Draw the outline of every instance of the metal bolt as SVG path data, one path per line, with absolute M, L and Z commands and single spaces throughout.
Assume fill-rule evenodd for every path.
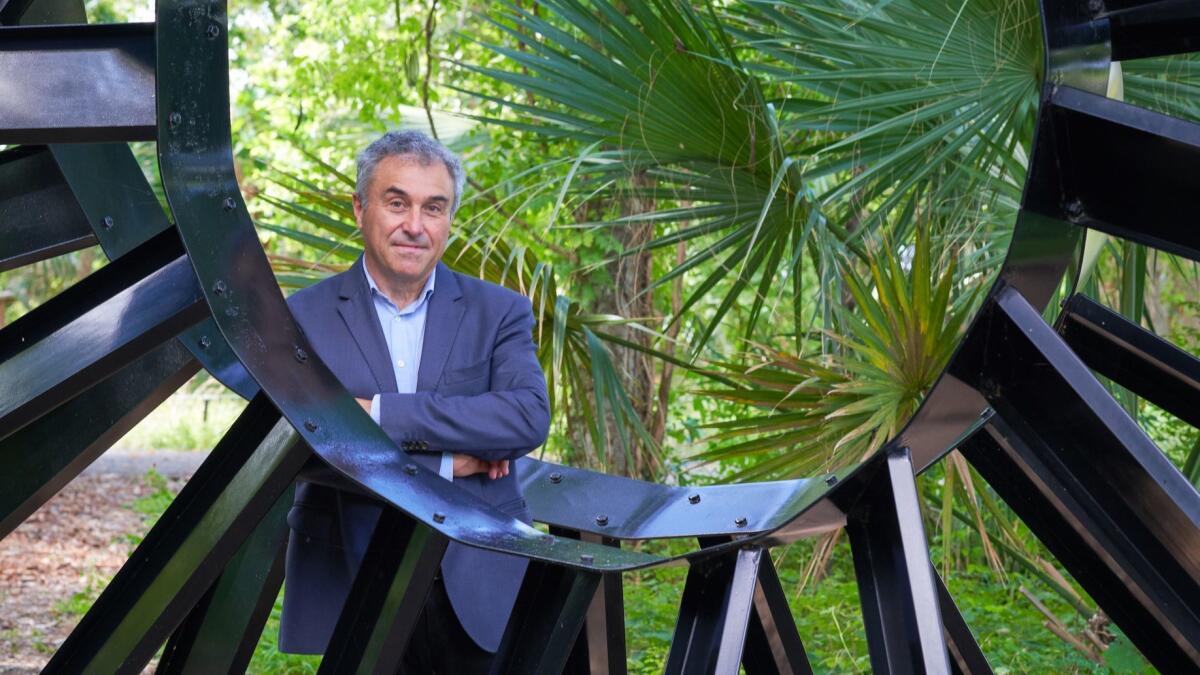
M 313 419 L 307 419 L 304 423 L 304 427 L 310 432 L 314 432 L 320 427 Z
M 549 543 L 553 543 L 555 540 L 555 536 L 548 534 L 543 534 L 541 538 L 543 542 Z
M 444 523 L 446 518 L 445 514 L 441 512 L 435 512 L 433 515 L 433 520 L 437 523 Z
M 837 475 L 829 474 L 825 479 L 825 483 L 827 486 L 831 486 L 835 485 L 838 481 Z
M 198 342 L 199 346 L 202 350 L 208 350 L 212 344 L 212 340 L 206 335 L 200 338 Z
M 403 472 L 406 474 L 411 476 L 417 474 L 417 465 L 410 463 L 403 466 Z
M 224 210 L 228 211 L 232 211 L 236 208 L 237 204 L 236 200 L 232 197 L 228 197 L 224 199 L 222 206 L 223 205 Z
M 177 112 L 171 112 L 168 116 L 168 124 L 170 128 L 174 128 L 181 124 L 182 120 L 182 115 Z
M 549 476 L 550 483 L 557 484 L 561 483 L 563 476 L 560 472 L 552 472 Z
M 597 525 L 602 526 L 606 526 L 609 521 L 608 515 L 600 514 L 595 517 L 595 521 Z
M 590 564 L 594 562 L 594 557 L 590 554 L 581 554 L 580 557 L 581 562 Z
M 1084 215 L 1084 208 L 1081 202 L 1077 198 L 1066 204 L 1065 209 L 1068 215 L 1072 219 L 1077 219 Z
M 304 363 L 308 360 L 308 355 L 304 349 L 297 345 L 294 349 L 294 358 L 300 363 Z
M 740 528 L 744 527 L 748 524 L 748 520 L 745 516 L 740 516 L 735 519 L 735 525 Z
M 206 32 L 210 39 L 214 39 L 220 35 L 220 26 L 215 24 L 211 24 L 207 27 Z
M 698 504 L 701 500 L 701 496 L 698 494 L 691 494 L 688 498 L 689 504 Z
M 105 216 L 102 220 L 102 225 L 105 230 L 110 230 L 114 225 L 114 219 L 110 216 Z
M 227 290 L 227 286 L 224 281 L 219 280 L 214 283 L 213 287 L 213 291 L 219 295 L 223 295 Z

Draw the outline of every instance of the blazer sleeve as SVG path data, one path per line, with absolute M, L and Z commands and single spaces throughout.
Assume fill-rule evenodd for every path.
M 532 338 L 533 316 L 531 304 L 527 298 L 518 296 L 501 321 L 491 359 L 491 390 L 483 394 L 462 396 L 443 395 L 432 391 L 381 394 L 379 406 L 381 427 L 405 450 L 412 451 L 467 453 L 486 460 L 515 459 L 542 445 L 548 436 L 550 417 L 547 387 Z

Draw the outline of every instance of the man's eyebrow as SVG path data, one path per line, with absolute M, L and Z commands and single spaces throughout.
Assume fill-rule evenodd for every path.
M 384 191 L 384 196 L 395 195 L 407 198 L 411 197 L 408 193 L 399 187 L 391 186 Z M 443 203 L 449 203 L 450 199 L 448 197 L 441 195 L 434 195 L 426 200 L 426 203 L 436 202 Z

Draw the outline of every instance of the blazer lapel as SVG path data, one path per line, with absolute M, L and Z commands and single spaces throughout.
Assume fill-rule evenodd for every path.
M 393 393 L 398 390 L 387 346 L 365 275 L 362 257 L 345 273 L 340 291 L 341 301 L 338 306 L 338 311 L 362 354 L 378 386 L 381 393 Z
M 443 263 L 439 262 L 435 270 L 435 286 L 427 311 L 420 365 L 417 380 L 417 391 L 425 391 L 432 390 L 440 379 L 466 308 L 455 274 Z

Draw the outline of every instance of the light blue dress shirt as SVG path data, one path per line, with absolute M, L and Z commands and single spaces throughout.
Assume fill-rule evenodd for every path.
M 415 393 L 421 357 L 429 298 L 434 292 L 436 272 L 432 272 L 417 299 L 405 307 L 400 309 L 380 290 L 364 263 L 363 268 L 386 343 L 395 377 L 398 393 Z M 453 479 L 453 458 L 451 453 L 442 453 L 439 474 L 448 481 Z M 380 397 L 377 393 L 372 399 L 370 414 L 375 423 L 380 423 Z

